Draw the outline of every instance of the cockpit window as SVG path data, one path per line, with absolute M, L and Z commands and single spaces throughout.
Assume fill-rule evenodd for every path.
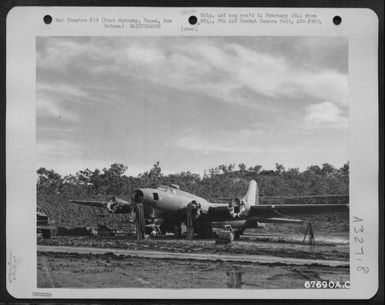
M 158 201 L 159 199 L 158 193 L 153 193 L 153 199 Z

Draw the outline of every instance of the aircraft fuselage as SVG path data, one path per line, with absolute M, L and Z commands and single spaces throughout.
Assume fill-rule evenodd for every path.
M 178 189 L 172 187 L 162 186 L 155 189 L 151 188 L 144 188 L 138 189 L 135 193 L 135 202 L 142 202 L 146 208 L 151 208 L 154 212 L 154 216 L 162 217 L 166 213 L 169 217 L 173 214 L 177 214 L 183 208 L 187 207 L 188 203 L 194 201 L 198 202 L 201 206 L 202 211 L 208 211 L 210 204 L 206 199 Z

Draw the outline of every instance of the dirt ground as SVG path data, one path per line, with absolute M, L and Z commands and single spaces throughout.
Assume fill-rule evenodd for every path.
M 60 237 L 44 240 L 38 240 L 38 245 L 59 246 L 84 247 L 107 248 L 138 250 L 150 250 L 171 252 L 194 253 L 242 254 L 261 255 L 270 255 L 274 256 L 313 259 L 349 260 L 349 247 L 348 240 L 344 238 L 333 239 L 327 240 L 318 235 L 319 240 L 314 247 L 306 243 L 302 243 L 303 236 L 300 236 L 282 239 L 280 237 L 268 235 L 260 235 L 256 236 L 249 233 L 239 240 L 227 245 L 217 245 L 213 239 L 196 239 L 192 240 L 180 239 L 176 239 L 171 236 L 138 241 L 133 238 L 125 237 Z
M 111 254 L 99 255 L 84 255 L 64 253 L 50 253 L 46 254 L 38 253 L 38 287 L 95 288 L 117 288 L 128 287 L 151 288 L 242 288 L 247 289 L 270 288 L 304 288 L 305 281 L 319 280 L 336 281 L 342 283 L 349 280 L 349 268 L 343 267 L 333 267 L 312 265 L 303 266 L 283 265 L 279 263 L 269 264 L 241 263 L 219 261 L 211 262 L 187 260 L 152 259 L 130 258 Z
M 216 261 L 179 260 L 139 258 L 113 255 L 112 253 L 103 255 L 68 253 L 38 253 L 38 287 L 54 287 L 103 288 L 120 287 L 191 288 L 244 288 L 248 289 L 269 288 L 303 288 L 304 282 L 308 280 L 323 280 L 344 282 L 349 279 L 349 267 L 334 267 L 317 265 L 317 259 L 349 261 L 349 246 L 347 242 L 340 242 L 330 241 L 311 246 L 292 240 L 284 243 L 277 239 L 269 237 L 258 237 L 247 235 L 229 245 L 217 245 L 214 240 L 187 240 L 171 238 L 151 239 L 140 241 L 124 238 L 68 237 L 56 238 L 49 240 L 40 240 L 39 244 L 80 247 L 114 248 L 121 249 L 159 251 L 185 253 L 202 253 L 268 255 L 280 257 L 304 258 L 314 260 L 314 264 L 301 266 L 280 263 L 278 258 L 277 263 L 247 263 Z
M 176 239 L 172 236 L 167 236 L 137 241 L 132 237 L 62 236 L 46 240 L 38 239 L 38 245 L 121 249 L 159 251 L 174 253 L 205 253 L 235 255 L 243 254 L 273 256 L 278 258 L 276 263 L 261 263 L 217 261 L 201 261 L 185 259 L 159 259 L 119 256 L 110 253 L 105 255 L 93 254 L 63 253 L 38 253 L 38 287 L 99 288 L 125 287 L 186 288 L 243 288 L 247 289 L 270 288 L 303 288 L 305 281 L 319 280 L 338 281 L 342 283 L 349 279 L 349 266 L 334 267 L 317 265 L 317 260 L 328 260 L 349 261 L 349 230 L 347 218 L 337 214 L 322 218 L 309 219 L 313 224 L 317 244 L 313 246 L 301 242 L 307 225 L 266 225 L 265 230 L 247 230 L 241 239 L 227 245 L 215 243 L 215 240 L 195 240 Z M 279 257 L 286 258 L 297 258 L 314 260 L 314 264 L 300 265 L 280 264 Z

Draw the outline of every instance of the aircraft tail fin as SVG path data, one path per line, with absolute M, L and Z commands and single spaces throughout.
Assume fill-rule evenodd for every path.
M 249 183 L 246 195 L 245 195 L 244 199 L 243 199 L 247 206 L 259 205 L 259 192 L 257 183 L 255 180 L 251 180 Z

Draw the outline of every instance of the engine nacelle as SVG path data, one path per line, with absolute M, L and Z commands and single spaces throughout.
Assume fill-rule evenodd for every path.
M 121 213 L 129 213 L 132 211 L 132 207 L 131 203 L 123 199 L 115 197 L 113 197 L 107 201 L 107 209 L 112 213 L 118 214 Z
M 189 202 L 187 206 L 187 208 L 190 212 L 191 210 L 191 214 L 196 220 L 201 214 L 201 204 L 199 203 L 194 200 L 190 202 Z
M 230 216 L 234 218 L 239 218 L 246 214 L 246 205 L 243 199 L 235 198 L 229 203 L 229 208 L 228 206 Z

